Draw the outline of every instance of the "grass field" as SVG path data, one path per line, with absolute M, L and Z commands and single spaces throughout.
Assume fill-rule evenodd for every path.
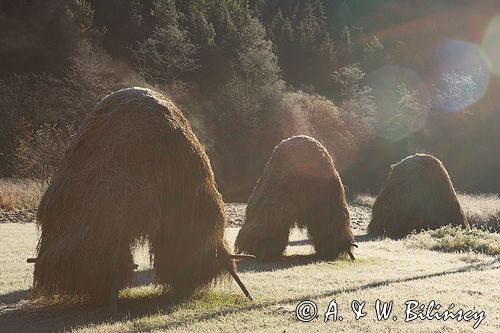
M 269 332 L 334 332 L 500 332 L 500 292 L 498 286 L 500 275 L 500 256 L 479 254 L 473 252 L 447 253 L 420 249 L 418 242 L 369 239 L 360 228 L 355 230 L 359 247 L 354 253 L 358 260 L 315 261 L 309 255 L 313 251 L 306 235 L 297 230 L 293 232 L 287 252 L 288 257 L 269 263 L 250 261 L 239 263 L 240 276 L 254 297 L 254 302 L 247 301 L 234 282 L 230 281 L 183 303 L 177 303 L 169 294 L 163 295 L 152 284 L 153 278 L 150 270 L 147 249 L 140 248 L 136 251 L 135 260 L 140 266 L 136 276 L 135 286 L 121 293 L 118 316 L 111 316 L 106 309 L 80 305 L 66 305 L 47 300 L 35 303 L 29 301 L 32 278 L 32 266 L 26 263 L 26 258 L 34 254 L 38 232 L 34 224 L 0 223 L 0 332 L 47 332 L 56 331 L 79 332 L 232 332 L 236 331 Z M 446 309 L 450 304 L 465 310 L 484 311 L 486 316 L 477 330 L 472 329 L 474 322 L 416 320 L 409 323 L 403 322 L 406 300 L 416 300 L 426 304 L 433 299 Z M 320 317 L 308 323 L 296 321 L 295 308 L 301 300 L 311 300 L 317 303 Z M 389 320 L 380 322 L 375 318 L 374 303 L 377 299 L 394 302 L 394 309 Z M 324 323 L 322 316 L 331 300 L 337 300 L 339 313 L 345 320 Z M 356 320 L 349 306 L 353 300 L 366 301 L 366 317 Z M 234 242 L 238 228 L 227 228 L 226 233 L 227 240 Z
M 253 303 L 247 300 L 233 281 L 229 281 L 184 302 L 176 301 L 172 295 L 162 293 L 154 283 L 154 277 L 149 265 L 149 254 L 147 248 L 137 248 L 134 259 L 139 265 L 133 286 L 121 292 L 118 315 L 111 316 L 107 308 L 78 304 L 69 304 L 56 300 L 30 301 L 33 268 L 25 259 L 34 255 L 39 231 L 33 222 L 34 212 L 42 189 L 31 181 L 0 180 L 0 332 L 162 332 L 167 331 L 188 332 L 255 331 L 270 332 L 325 332 L 500 332 L 500 292 L 498 286 L 500 275 L 500 234 L 476 229 L 444 228 L 412 235 L 399 241 L 374 239 L 365 235 L 374 197 L 369 195 L 357 195 L 350 204 L 352 225 L 359 247 L 355 252 L 356 260 L 316 261 L 310 254 L 314 251 L 305 233 L 296 230 L 292 233 L 285 257 L 274 262 L 263 263 L 255 261 L 239 262 L 238 267 L 240 276 L 254 297 Z M 454 309 L 484 311 L 486 317 L 477 329 L 473 329 L 474 321 L 459 321 L 416 320 L 409 323 L 404 322 L 405 303 L 409 300 L 416 300 L 425 305 L 434 299 L 444 310 L 454 303 Z M 496 195 L 480 195 L 460 194 L 461 204 L 471 224 L 482 229 L 499 230 L 500 212 L 500 198 Z M 229 227 L 225 230 L 227 239 L 232 245 L 244 217 L 245 204 L 225 204 Z M 317 303 L 319 317 L 308 323 L 298 322 L 295 312 L 296 306 L 303 300 L 311 300 Z M 374 304 L 377 299 L 394 302 L 394 309 L 389 320 L 378 321 L 375 316 Z M 324 322 L 322 317 L 332 299 L 337 302 L 339 314 L 345 320 Z M 353 300 L 365 301 L 366 317 L 356 320 L 350 306 Z

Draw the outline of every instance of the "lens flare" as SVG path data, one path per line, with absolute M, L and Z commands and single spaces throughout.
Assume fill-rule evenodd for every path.
M 434 72 L 438 77 L 436 78 L 434 106 L 441 110 L 449 112 L 455 112 L 462 111 L 473 104 L 480 100 L 486 93 L 490 77 L 486 56 L 476 44 L 459 40 L 455 40 L 447 39 L 438 45 L 435 52 L 433 68 Z
M 378 109 L 377 114 L 376 125 L 379 132 L 386 138 L 392 141 L 398 141 L 410 135 L 423 127 L 425 120 L 425 106 L 429 97 L 429 92 L 420 76 L 414 71 L 410 69 L 397 66 L 384 66 L 368 75 L 367 80 L 367 84 L 373 88 L 373 95 Z
M 486 55 L 486 56 L 491 73 L 497 76 L 500 76 L 500 16 L 497 16 L 491 21 L 486 30 L 485 35 L 482 42 L 482 49 Z

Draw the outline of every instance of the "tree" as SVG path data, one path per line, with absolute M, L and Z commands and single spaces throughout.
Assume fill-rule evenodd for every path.
M 241 29 L 238 42 L 237 55 L 232 64 L 233 69 L 235 73 L 231 81 L 223 90 L 229 104 L 225 116 L 234 120 L 233 116 L 229 116 L 228 113 L 237 113 L 237 117 L 241 122 L 242 129 L 250 127 L 255 129 L 263 121 L 264 117 L 263 112 L 267 109 L 266 105 L 276 100 L 280 94 L 283 88 L 280 76 L 280 70 L 277 63 L 277 57 L 273 52 L 272 41 L 265 39 L 265 32 L 264 28 L 257 18 L 253 18 L 243 13 L 244 17 L 239 18 L 247 23 L 240 25 Z
M 316 0 L 314 4 L 314 13 L 320 27 L 321 31 L 325 31 L 327 27 L 328 20 L 328 16 L 325 4 L 323 0 Z
M 304 4 L 300 13 L 300 17 L 296 32 L 298 39 L 302 46 L 307 47 L 313 45 L 319 41 L 320 39 L 322 31 L 322 24 L 321 20 L 316 15 L 315 9 L 309 0 L 304 3 Z
M 408 88 L 404 82 L 396 87 L 396 91 L 398 96 L 395 112 L 382 129 L 385 137 L 393 141 L 397 141 L 411 136 L 422 128 L 429 107 L 419 100 L 419 91 Z
M 473 76 L 462 73 L 450 72 L 452 73 L 442 73 L 439 83 L 435 88 L 436 92 L 436 106 L 442 110 L 455 112 L 458 111 L 462 111 L 474 103 L 477 98 L 477 84 L 473 78 Z
M 57 127 L 55 124 L 45 123 L 35 130 L 32 130 L 29 125 L 26 133 L 17 140 L 17 146 L 15 156 L 17 164 L 17 176 L 35 180 L 43 188 L 48 185 L 58 167 L 60 161 L 70 141 L 75 134 L 74 128 L 72 124 L 68 124 L 63 127 Z
M 140 43 L 138 48 L 135 53 L 140 74 L 147 81 L 160 84 L 168 87 L 174 85 L 179 78 L 184 72 L 193 70 L 197 68 L 196 61 L 194 57 L 198 48 L 191 42 L 187 32 L 181 26 L 179 22 L 183 15 L 177 11 L 173 0 L 157 0 L 154 4 L 152 14 L 157 20 L 156 26 L 150 37 Z
M 361 69 L 357 63 L 355 63 L 343 67 L 331 74 L 333 81 L 341 86 L 342 99 L 341 110 L 345 118 L 349 125 L 347 125 L 359 140 L 364 141 L 368 139 L 373 134 L 374 128 L 374 118 L 376 110 L 376 106 L 371 88 L 363 84 L 366 73 Z
M 82 40 L 78 46 L 76 55 L 70 58 L 70 64 L 65 73 L 64 82 L 64 95 L 62 99 L 66 104 L 71 106 L 66 112 L 66 117 L 71 121 L 81 122 L 87 114 L 92 111 L 96 104 L 105 96 L 113 91 L 139 81 L 132 77 L 126 79 L 122 76 L 127 72 L 125 68 L 121 68 L 115 64 L 110 55 L 105 52 L 102 48 L 96 45 L 90 40 Z
M 324 36 L 320 45 L 320 56 L 322 60 L 321 63 L 322 67 L 327 69 L 331 71 L 336 67 L 337 63 L 337 58 L 336 54 L 337 52 L 335 47 L 334 42 L 329 33 L 326 33 Z
M 24 122 L 29 121 L 38 125 L 44 122 L 58 117 L 67 106 L 62 102 L 63 98 L 63 82 L 49 74 L 44 74 L 40 75 L 34 74 L 14 75 L 8 80 L 0 82 L 0 170 L 5 171 L 9 174 L 14 173 L 16 165 L 15 152 L 19 133 L 24 131 Z
M 200 47 L 213 47 L 215 44 L 215 35 L 216 35 L 214 27 L 212 23 L 208 22 L 207 18 L 203 12 L 199 10 L 194 8 L 190 13 L 188 17 L 188 22 L 190 37 L 195 44 Z
M 364 68 L 369 71 L 377 68 L 382 65 L 383 65 L 384 61 L 384 46 L 376 35 L 373 35 L 365 44 L 363 48 L 363 56 Z
M 94 15 L 95 13 L 90 4 L 90 3 L 84 0 L 75 0 L 71 5 L 68 12 L 72 18 L 76 25 L 82 33 L 88 33 L 93 31 L 94 19 Z

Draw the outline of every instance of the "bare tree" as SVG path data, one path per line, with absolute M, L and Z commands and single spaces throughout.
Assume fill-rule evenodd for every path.
M 26 124 L 27 130 L 24 135 L 18 138 L 15 156 L 17 163 L 17 174 L 19 177 L 30 178 L 34 180 L 41 186 L 46 186 L 50 181 L 56 170 L 66 148 L 75 133 L 73 125 L 69 124 L 63 127 L 59 127 L 54 124 L 45 123 L 35 130 L 32 130 L 30 124 Z
M 362 83 L 366 75 L 357 62 L 343 67 L 331 74 L 331 78 L 340 86 L 343 99 L 340 106 L 344 118 L 348 122 L 350 130 L 362 141 L 366 139 L 372 135 L 374 130 L 374 118 L 376 111 L 376 106 L 372 92 L 372 88 Z
M 439 108 L 448 111 L 462 111 L 476 101 L 477 85 L 472 75 L 468 75 L 463 73 L 452 72 L 450 73 L 442 73 L 440 80 L 437 86 L 435 86 L 436 94 L 436 103 Z

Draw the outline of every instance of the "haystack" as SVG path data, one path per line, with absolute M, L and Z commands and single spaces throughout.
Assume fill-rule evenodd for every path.
M 131 250 L 138 239 L 145 239 L 149 242 L 157 279 L 179 295 L 187 296 L 228 272 L 234 275 L 234 263 L 224 239 L 225 220 L 221 195 L 217 190 L 209 160 L 184 116 L 170 100 L 150 90 L 141 88 L 129 88 L 112 93 L 103 99 L 85 121 L 65 153 L 64 157 L 39 206 L 38 219 L 41 229 L 34 275 L 34 296 L 53 295 L 87 296 L 97 301 L 111 299 L 127 284 L 131 277 L 133 266 Z
M 307 136 L 295 136 L 281 142 L 274 150 L 249 199 L 246 211 L 246 220 L 237 237 L 235 246 L 237 252 L 253 254 L 262 259 L 268 259 L 282 255 L 287 245 L 290 230 L 296 223 L 299 227 L 306 228 L 315 248 L 316 255 L 323 258 L 335 258 L 346 251 L 352 258 L 351 248 L 354 238 L 351 230 L 349 213 L 342 182 L 334 166 L 333 160 L 326 149 L 316 140 Z
M 376 199 L 372 211 L 372 219 L 368 228 L 369 233 L 389 236 L 393 238 L 401 238 L 414 230 L 419 231 L 423 229 L 435 229 L 448 224 L 467 227 L 468 223 L 459 203 L 457 196 L 447 171 L 441 161 L 434 156 L 423 154 L 417 154 L 406 158 L 391 167 L 391 171 L 388 180 Z

